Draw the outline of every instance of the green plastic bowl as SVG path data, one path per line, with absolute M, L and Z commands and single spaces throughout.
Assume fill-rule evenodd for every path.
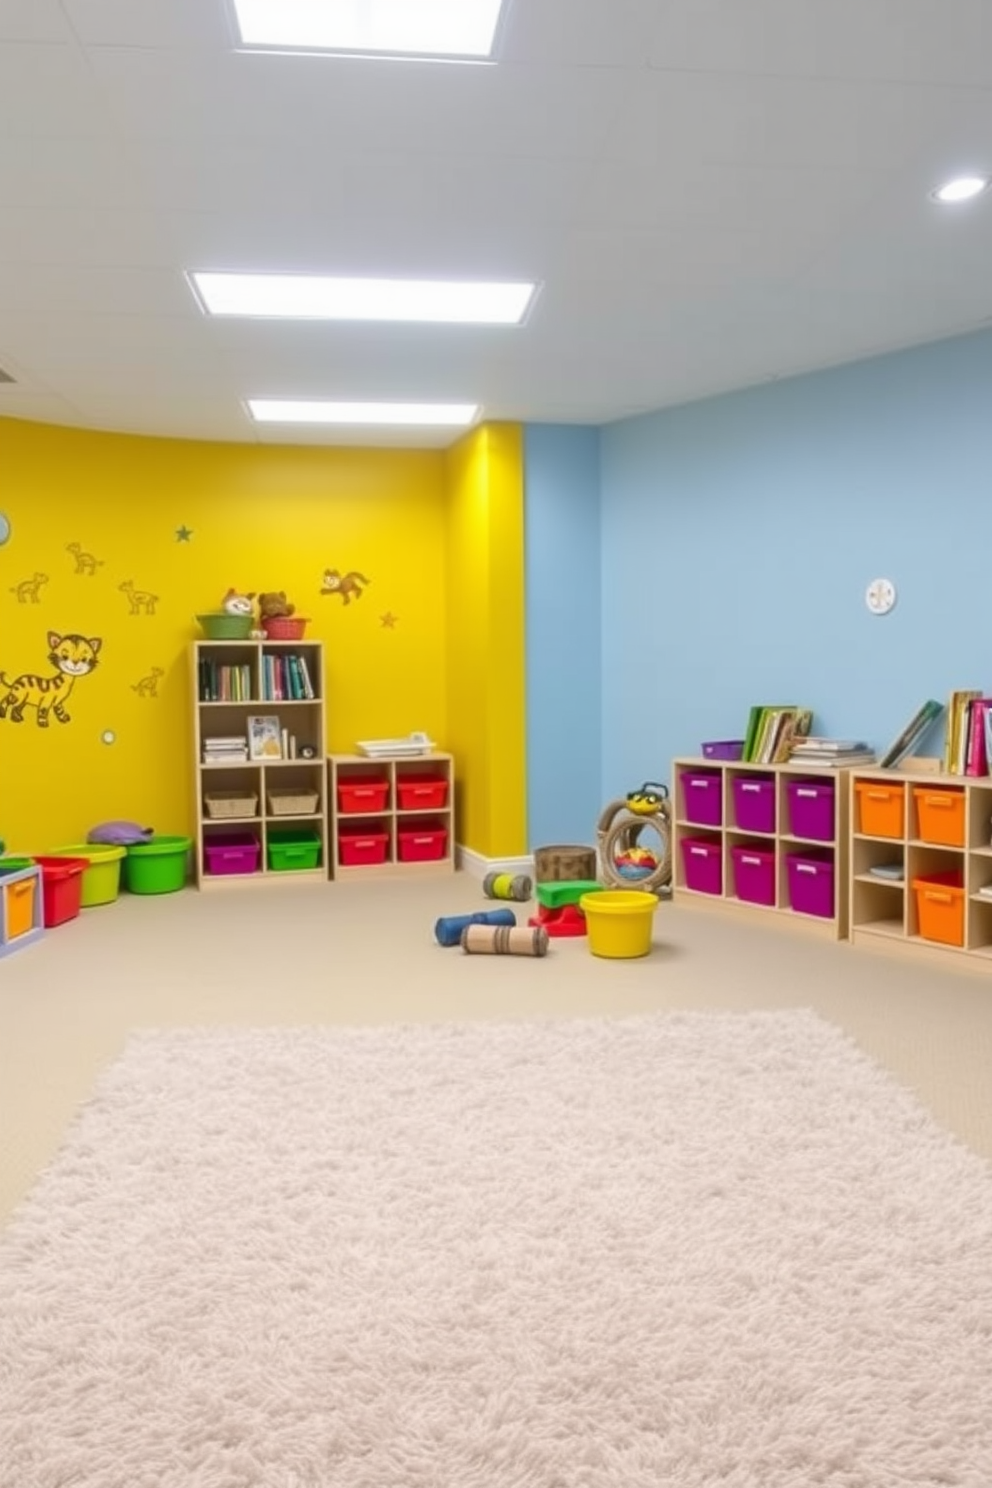
M 184 836 L 153 836 L 148 841 L 128 845 L 124 865 L 124 884 L 129 893 L 150 895 L 175 892 L 184 888 L 187 878 L 188 863 L 192 840 Z
M 116 901 L 119 893 L 122 860 L 125 856 L 125 848 L 116 845 L 83 843 L 58 848 L 47 852 L 44 856 L 86 859 L 89 865 L 82 875 L 81 898 L 81 907 L 86 908 L 98 906 Z
M 238 615 L 219 612 L 208 614 L 201 614 L 196 617 L 205 637 L 210 640 L 244 640 L 249 638 L 253 625 L 252 615 Z

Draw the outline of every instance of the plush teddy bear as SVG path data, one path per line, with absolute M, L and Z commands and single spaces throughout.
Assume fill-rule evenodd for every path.
M 295 605 L 288 602 L 284 591 L 276 592 L 263 592 L 258 595 L 259 616 L 262 620 L 277 617 L 292 617 L 295 612 Z

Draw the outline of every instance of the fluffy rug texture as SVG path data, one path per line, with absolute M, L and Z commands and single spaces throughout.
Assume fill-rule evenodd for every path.
M 0 1242 L 0 1480 L 5 1488 L 705 1488 L 988 1488 L 992 1480 L 992 1170 L 941 1131 L 922 1108 L 833 1027 L 803 1012 L 344 1030 L 189 1030 L 135 1035 L 75 1121 L 60 1152 Z

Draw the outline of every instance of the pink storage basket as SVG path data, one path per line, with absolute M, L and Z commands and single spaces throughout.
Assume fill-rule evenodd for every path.
M 742 901 L 772 908 L 776 903 L 775 881 L 775 855 L 773 851 L 742 845 L 734 845 L 731 850 L 736 898 Z
M 720 841 L 714 842 L 706 839 L 682 838 L 680 844 L 683 856 L 685 887 L 693 891 L 717 896 L 722 893 L 722 851 Z
M 302 617 L 273 616 L 264 618 L 261 623 L 266 636 L 270 640 L 295 640 L 302 639 L 309 619 Z

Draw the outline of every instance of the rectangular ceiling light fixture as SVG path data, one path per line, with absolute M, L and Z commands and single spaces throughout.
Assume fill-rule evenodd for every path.
M 530 283 L 333 278 L 299 275 L 192 272 L 189 277 L 204 310 L 213 315 L 372 321 L 492 324 L 520 324 L 532 299 L 536 286 Z
M 267 49 L 307 50 L 368 55 L 448 57 L 477 60 L 491 57 L 503 0 L 233 0 L 242 45 Z
M 374 425 L 381 426 L 446 426 L 463 427 L 470 424 L 478 412 L 477 404 L 439 404 L 343 402 L 267 399 L 248 399 L 247 405 L 255 422 L 339 425 L 344 426 Z

